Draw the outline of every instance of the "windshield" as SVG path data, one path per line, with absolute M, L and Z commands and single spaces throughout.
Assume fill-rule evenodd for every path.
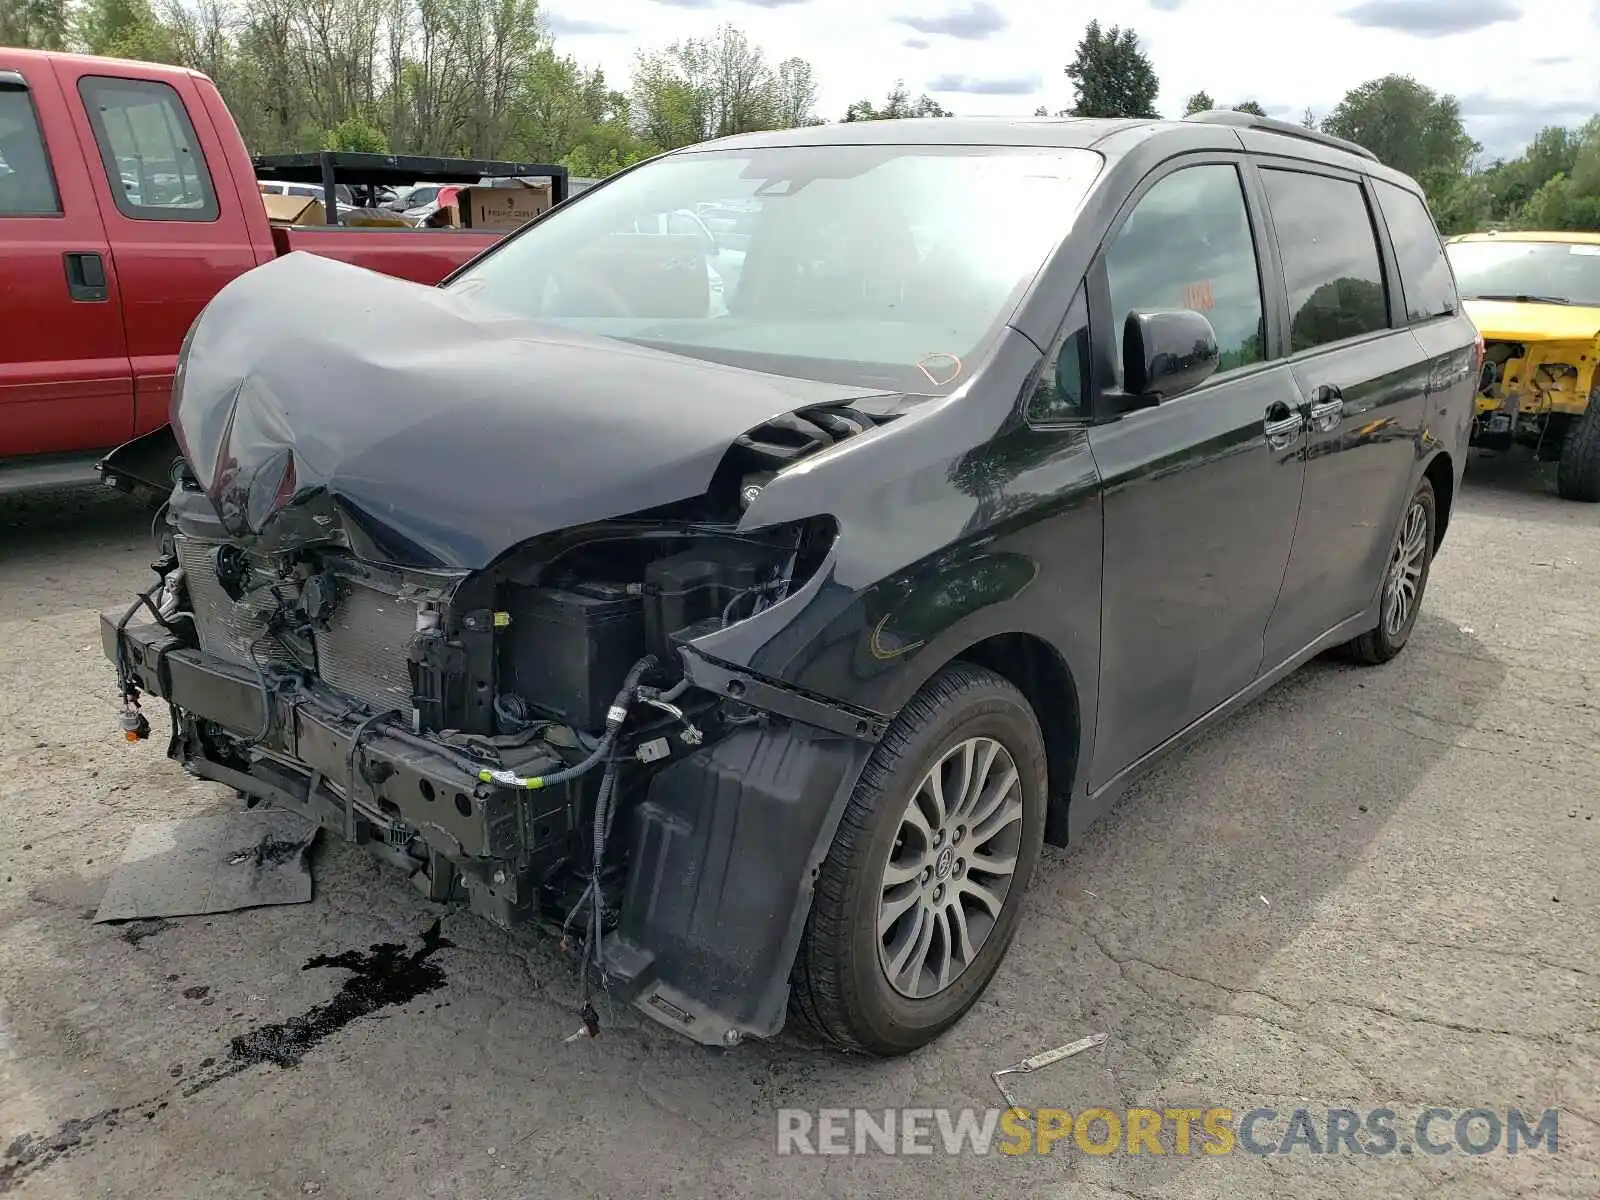
M 1585 306 L 1600 306 L 1600 244 L 1510 241 L 1453 242 L 1446 246 L 1463 299 L 1524 297 Z
M 588 193 L 471 265 L 446 287 L 502 312 L 772 373 L 902 391 L 944 391 L 957 385 L 1006 320 L 1046 258 L 1068 230 L 1103 162 L 1084 149 L 897 146 L 818 146 L 694 152 L 659 159 Z

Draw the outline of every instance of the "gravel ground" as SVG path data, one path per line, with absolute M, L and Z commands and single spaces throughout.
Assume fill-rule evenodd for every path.
M 578 1025 L 572 975 L 548 943 L 517 943 L 462 912 L 443 913 L 444 946 L 412 967 L 417 996 L 335 1028 L 292 1063 L 230 1068 L 231 1039 L 283 1022 L 304 1033 L 351 972 L 302 964 L 389 941 L 416 955 L 439 912 L 362 852 L 322 839 L 313 904 L 118 929 L 89 922 L 112 866 L 138 822 L 227 811 L 231 794 L 190 779 L 162 757 L 164 718 L 146 745 L 117 740 L 112 675 L 99 650 L 94 614 L 147 579 L 149 514 L 91 490 L 0 500 L 0 813 L 0 1191 L 31 1197 L 426 1197 L 950 1195 L 1088 1198 L 1592 1197 L 1600 1192 L 1600 699 L 1600 508 L 1560 502 L 1522 467 L 1475 462 L 1409 651 L 1382 670 L 1315 663 L 1149 777 L 1071 852 L 1047 851 L 1020 938 L 983 1003 L 935 1048 L 889 1065 L 840 1059 L 787 1039 L 709 1053 L 617 1011 L 598 1041 L 562 1042 Z M 1406 1121 L 1425 1108 L 1559 1109 L 1559 1152 L 1422 1155 L 1085 1155 L 1064 1141 L 1050 1156 L 780 1157 L 775 1150 L 778 1107 L 994 1106 L 992 1069 L 1098 1030 L 1107 1045 L 1017 1083 L 1023 1104 L 1311 1109 L 1393 1107 Z

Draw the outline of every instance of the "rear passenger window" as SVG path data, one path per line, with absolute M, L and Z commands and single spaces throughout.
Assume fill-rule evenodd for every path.
M 89 76 L 79 81 L 80 96 L 87 110 L 117 207 L 124 215 L 137 220 L 213 221 L 219 216 L 215 193 L 183 102 L 171 86 L 161 82 Z
M 1459 303 L 1455 283 L 1438 232 L 1422 198 L 1400 187 L 1381 181 L 1374 181 L 1378 201 L 1393 244 L 1409 322 L 1419 322 L 1459 312 Z
M 1289 297 L 1291 352 L 1298 352 L 1387 328 L 1389 324 L 1380 255 L 1369 210 L 1361 186 L 1346 180 L 1278 169 L 1261 171 L 1278 235 Z
M 1128 312 L 1139 309 L 1185 308 L 1199 311 L 1211 321 L 1221 353 L 1220 372 L 1263 360 L 1264 356 L 1263 310 L 1257 258 L 1239 173 L 1233 165 L 1217 164 L 1182 168 L 1157 182 L 1138 203 L 1107 252 L 1106 264 L 1117 343 L 1116 363 L 1121 370 L 1124 323 Z
M 0 216 L 60 216 L 61 208 L 50 165 L 30 95 L 26 90 L 0 90 Z

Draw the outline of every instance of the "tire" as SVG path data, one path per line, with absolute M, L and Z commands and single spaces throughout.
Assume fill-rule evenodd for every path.
M 840 1048 L 886 1057 L 908 1053 L 931 1042 L 961 1018 L 985 991 L 1015 934 L 1024 895 L 1042 848 L 1047 792 L 1046 750 L 1037 718 L 1018 688 L 988 670 L 957 662 L 930 681 L 901 711 L 863 770 L 815 883 L 813 902 L 791 977 L 790 1012 L 808 1029 Z M 923 787 L 936 767 L 954 796 L 987 765 L 987 787 L 980 785 L 967 806 L 946 796 L 947 821 L 939 822 L 934 794 Z M 976 867 L 976 859 L 999 866 L 1015 856 L 1009 881 Z M 890 917 L 887 939 L 879 936 L 880 904 L 906 905 Z M 1004 789 L 1008 758 L 1016 770 L 1016 786 Z M 908 964 L 892 982 L 895 953 Z M 920 921 L 931 930 L 926 940 L 917 935 Z M 926 959 L 927 969 L 919 972 L 910 965 Z M 941 985 L 938 974 L 941 963 L 949 976 Z M 977 817 L 969 830 L 960 817 Z
M 1407 504 L 1384 575 L 1377 625 L 1345 645 L 1347 657 L 1366 665 L 1378 665 L 1392 660 L 1404 649 L 1419 613 L 1431 569 L 1437 517 L 1437 501 L 1431 481 L 1424 478 Z M 1395 621 L 1394 606 L 1403 600 L 1406 592 L 1398 586 L 1404 575 L 1409 575 L 1410 597 L 1403 614 Z
M 1584 412 L 1570 424 L 1563 442 L 1557 469 L 1557 494 L 1564 499 L 1589 503 L 1600 502 L 1600 387 L 1590 392 L 1588 404 Z

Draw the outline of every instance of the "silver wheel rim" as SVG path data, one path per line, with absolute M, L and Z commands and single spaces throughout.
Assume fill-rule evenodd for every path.
M 1392 638 L 1397 637 L 1405 627 L 1416 607 L 1421 588 L 1423 571 L 1426 563 L 1427 516 L 1424 504 L 1414 501 L 1407 511 L 1386 581 L 1383 609 L 1385 633 Z
M 968 738 L 946 752 L 924 777 L 907 802 L 882 876 L 876 930 L 881 968 L 894 990 L 911 999 L 927 999 L 945 990 L 972 964 L 998 923 L 1014 878 L 1021 846 L 1024 813 L 1020 774 L 1010 753 L 991 737 Z

